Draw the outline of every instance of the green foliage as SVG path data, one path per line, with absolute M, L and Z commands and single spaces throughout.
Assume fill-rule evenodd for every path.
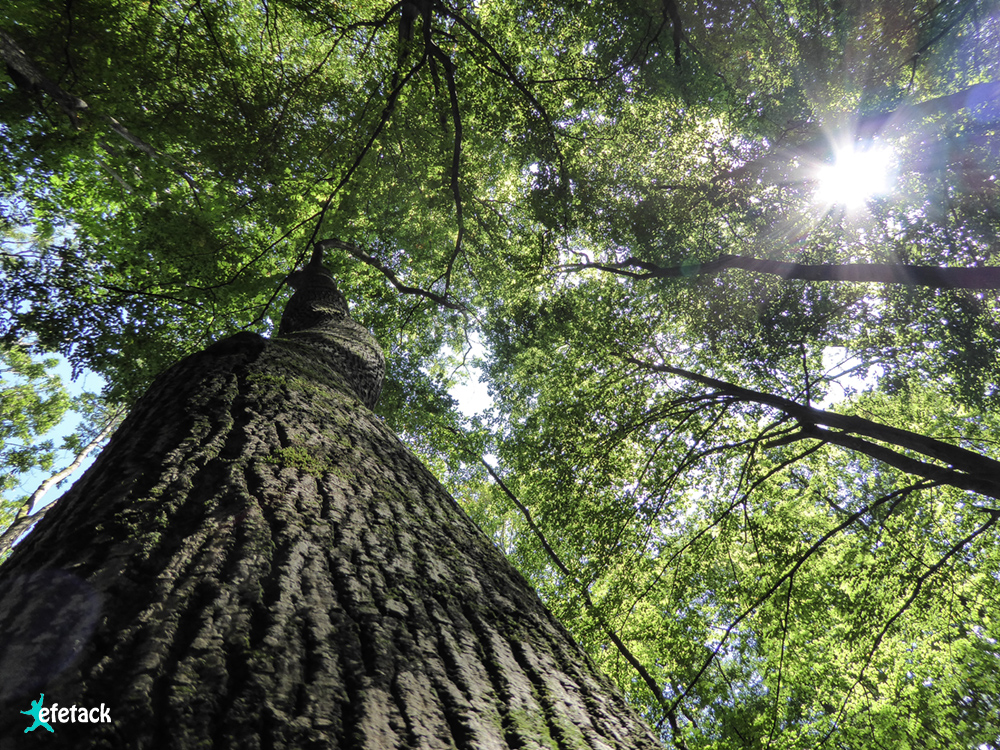
M 397 6 L 366 1 L 171 4 L 77 0 L 71 6 L 12 0 L 1 23 L 49 78 L 90 105 L 71 119 L 48 97 L 0 80 L 0 219 L 6 239 L 0 257 L 0 332 L 6 341 L 31 340 L 105 376 L 111 397 L 128 401 L 173 359 L 239 329 L 271 334 L 287 292 L 279 284 L 319 238 L 351 241 L 363 254 L 326 253 L 356 318 L 376 332 L 389 358 L 380 415 L 424 457 L 633 701 L 678 748 L 998 747 L 998 501 L 926 477 L 948 461 L 921 453 L 916 442 L 823 443 L 781 409 L 640 364 L 672 366 L 759 392 L 868 419 L 997 460 L 999 368 L 997 291 L 799 281 L 741 271 L 701 275 L 698 264 L 729 254 L 811 264 L 877 263 L 964 267 L 997 266 L 1000 97 L 986 84 L 1000 80 L 998 8 L 991 2 L 714 2 L 710 3 L 440 2 L 409 43 L 399 39 Z M 842 142 L 875 139 L 895 148 L 896 187 L 856 210 L 816 204 L 816 171 Z M 486 346 L 479 360 L 495 407 L 481 420 L 463 420 L 448 392 L 478 339 Z M 619 272 L 629 258 L 692 273 L 657 280 Z M 918 477 L 880 459 L 872 446 L 930 468 Z
M 55 357 L 40 357 L 33 348 L 16 345 L 0 349 L 0 469 L 3 473 L 0 482 L 0 533 L 8 530 L 15 519 L 33 512 L 44 494 L 54 485 L 60 487 L 96 446 L 105 440 L 121 420 L 124 410 L 106 397 L 87 392 L 71 396 L 60 376 L 52 370 L 59 364 Z M 62 435 L 59 445 L 50 436 L 56 428 L 66 429 L 63 425 L 71 415 L 80 419 L 73 431 Z M 10 495 L 10 490 L 34 490 L 29 494 Z
M 0 498 L 3 502 L 4 515 L 0 517 L 0 526 L 5 527 L 12 518 L 11 514 L 20 505 L 2 497 L 10 490 L 18 486 L 20 476 L 36 468 L 46 471 L 51 469 L 56 456 L 54 440 L 41 438 L 60 422 L 73 401 L 58 376 L 49 371 L 58 364 L 55 358 L 38 359 L 25 348 L 17 345 L 0 348 L 0 465 L 4 474 L 0 478 Z

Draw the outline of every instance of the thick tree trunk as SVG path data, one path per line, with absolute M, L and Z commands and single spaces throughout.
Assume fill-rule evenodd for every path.
M 431 475 L 366 406 L 378 390 L 356 374 L 378 358 L 357 325 L 342 315 L 338 332 L 283 324 L 281 339 L 240 333 L 178 363 L 157 380 L 93 466 L 0 570 L 0 747 L 93 748 L 652 748 L 658 744 L 523 580 Z M 44 707 L 106 707 L 111 723 L 59 723 L 24 734 L 33 718 L 22 714 L 44 693 Z

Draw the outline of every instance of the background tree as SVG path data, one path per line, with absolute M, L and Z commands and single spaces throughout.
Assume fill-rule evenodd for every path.
M 7 493 L 18 486 L 19 477 L 33 468 L 50 469 L 55 459 L 55 446 L 53 441 L 40 439 L 58 424 L 71 405 L 71 398 L 57 375 L 49 371 L 58 363 L 55 357 L 37 361 L 24 346 L 13 345 L 0 350 L 0 446 L 0 458 L 5 471 L 0 482 L 0 500 L 6 513 L 13 503 L 6 497 Z
M 971 488 L 938 442 L 996 460 L 997 302 L 989 271 L 963 285 L 789 279 L 742 270 L 695 274 L 725 255 L 802 266 L 991 268 L 997 264 L 997 8 L 989 2 L 803 4 L 783 2 L 675 4 L 428 3 L 401 36 L 402 3 L 234 2 L 219 4 L 74 3 L 71 10 L 25 2 L 8 4 L 0 52 L 14 75 L 3 93 L 6 221 L 35 225 L 37 248 L 4 254 L 5 330 L 14 337 L 28 333 L 107 377 L 113 396 L 132 397 L 171 360 L 235 330 L 271 331 L 279 281 L 316 239 L 341 241 L 333 264 L 357 316 L 385 343 L 389 365 L 381 416 L 426 456 L 593 655 L 672 742 L 698 746 L 997 746 L 997 502 L 989 487 Z M 893 188 L 850 208 L 816 199 L 820 168 L 846 147 L 892 149 Z M 462 423 L 445 391 L 478 335 L 495 410 L 479 423 Z M 810 406 L 858 420 L 811 422 Z M 638 279 L 620 270 L 682 269 Z
M 63 438 L 62 451 L 70 453 L 73 457 L 60 468 L 44 478 L 32 492 L 15 500 L 3 499 L 3 531 L 0 535 L 0 555 L 5 556 L 22 535 L 53 508 L 58 500 L 51 501 L 41 507 L 40 502 L 54 487 L 58 487 L 84 465 L 90 455 L 104 444 L 120 423 L 123 415 L 123 409 L 108 403 L 105 399 L 90 393 L 83 393 L 72 400 L 73 408 L 79 411 L 84 420 L 77 426 L 77 431 Z M 41 468 L 49 470 L 53 467 L 53 458 L 47 451 Z M 45 441 L 44 445 L 51 445 L 51 441 Z

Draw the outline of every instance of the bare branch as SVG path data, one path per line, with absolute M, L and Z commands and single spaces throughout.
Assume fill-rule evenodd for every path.
M 519 511 L 555 566 L 567 579 L 576 583 L 589 613 L 594 617 L 618 651 L 635 670 L 651 692 L 656 701 L 664 710 L 672 731 L 674 742 L 682 750 L 686 747 L 676 717 L 677 702 L 672 707 L 663 696 L 663 691 L 645 667 L 624 643 L 613 629 L 605 620 L 591 598 L 587 587 L 571 572 L 548 542 L 544 534 L 535 522 L 529 510 L 506 485 L 493 468 L 484 458 L 480 457 L 480 462 L 503 492 Z
M 723 394 L 742 400 L 771 406 L 800 422 L 802 439 L 813 438 L 859 451 L 909 473 L 993 498 L 1000 498 L 1000 462 L 974 452 L 916 433 L 882 424 L 856 416 L 844 415 L 803 405 L 784 397 L 760 392 L 669 365 L 655 365 L 626 355 L 624 360 L 644 369 L 674 375 L 712 388 Z M 859 435 L 920 453 L 943 462 L 949 466 L 922 462 L 908 457 L 894 450 L 862 440 L 854 435 Z M 784 438 L 780 442 L 793 442 Z
M 450 309 L 466 313 L 466 308 L 461 304 L 450 301 L 446 297 L 433 292 L 406 285 L 400 281 L 394 272 L 377 259 L 366 254 L 356 246 L 350 243 L 335 239 L 326 239 L 316 243 L 314 253 L 322 253 L 325 249 L 333 247 L 344 250 L 359 260 L 380 271 L 401 293 L 421 296 L 431 300 L 437 304 Z
M 576 271 L 593 268 L 638 279 L 661 278 L 678 278 L 717 273 L 730 269 L 737 269 L 779 276 L 786 279 L 814 281 L 838 281 L 899 284 L 949 289 L 1000 289 L 1000 266 L 955 268 L 900 264 L 857 263 L 839 264 L 804 264 L 725 254 L 713 260 L 666 267 L 632 257 L 616 264 L 590 263 L 569 264 L 562 267 L 563 271 Z M 632 267 L 642 271 L 630 271 Z
M 8 551 L 21 534 L 59 502 L 58 499 L 32 515 L 36 505 L 45 494 L 54 486 L 77 470 L 91 453 L 104 442 L 120 422 L 123 411 L 119 410 L 110 416 L 105 426 L 97 436 L 77 453 L 73 461 L 63 469 L 44 480 L 21 507 L 12 523 L 0 536 L 0 557 Z

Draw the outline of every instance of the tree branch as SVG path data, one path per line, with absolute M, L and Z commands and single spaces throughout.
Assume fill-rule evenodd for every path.
M 77 113 L 89 109 L 89 105 L 82 99 L 66 91 L 44 74 L 41 70 L 23 51 L 13 37 L 4 30 L 0 28 L 0 57 L 5 63 L 17 83 L 23 87 L 44 92 L 51 97 L 68 117 L 75 128 L 77 127 Z
M 531 93 L 526 84 L 521 81 L 514 69 L 504 58 L 497 49 L 476 30 L 465 18 L 458 14 L 449 13 L 446 14 L 468 32 L 498 63 L 502 71 L 502 77 L 508 81 L 521 93 L 545 124 L 547 137 L 551 142 L 559 162 L 559 169 L 560 179 L 563 185 L 568 185 L 568 178 L 563 154 L 556 139 L 556 131 L 553 125 L 553 121 L 543 104 Z M 487 70 L 496 73 L 484 64 Z
M 855 138 L 868 139 L 889 129 L 898 129 L 920 119 L 954 112 L 1000 98 L 1000 81 L 991 81 L 972 85 L 961 91 L 914 104 L 904 104 L 891 111 L 860 118 L 853 126 Z M 792 147 L 784 148 L 717 175 L 711 181 L 714 185 L 729 181 L 735 182 L 744 179 L 750 180 L 759 175 L 771 164 L 790 162 L 794 158 L 817 157 L 827 152 L 831 146 L 827 135 L 818 135 Z
M 479 457 L 480 462 L 503 492 L 519 511 L 555 566 L 567 579 L 576 583 L 589 613 L 593 616 L 616 648 L 639 675 L 663 710 L 670 724 L 675 744 L 683 750 L 686 748 L 676 717 L 677 702 L 672 707 L 663 696 L 663 691 L 636 656 L 630 651 L 614 630 L 604 619 L 591 598 L 587 587 L 571 572 L 548 542 L 545 536 L 534 520 L 529 510 L 508 487 L 484 458 Z
M 840 414 L 810 407 L 780 396 L 759 392 L 669 365 L 656 365 L 626 355 L 624 360 L 644 369 L 673 375 L 708 386 L 727 396 L 776 408 L 800 423 L 802 438 L 814 438 L 858 451 L 912 474 L 1000 500 L 1000 462 L 966 449 L 922 435 L 855 416 Z M 885 447 L 861 439 L 854 436 L 859 435 L 920 453 L 948 464 L 944 466 L 918 461 Z M 839 431 L 834 432 L 820 426 Z
M 678 5 L 676 0 L 663 0 L 664 15 L 669 18 L 672 28 L 674 59 L 674 63 L 675 67 L 680 67 L 682 59 L 681 54 L 681 44 L 682 40 L 687 42 L 688 36 L 683 26 Z
M 463 203 L 460 190 L 460 160 L 463 143 L 463 126 L 459 103 L 455 78 L 455 64 L 437 45 L 432 44 L 430 48 L 432 55 L 441 60 L 444 69 L 450 103 L 452 121 L 455 129 L 452 162 L 450 173 L 450 181 L 456 213 L 457 234 L 453 250 L 444 275 L 445 284 L 444 288 L 446 295 L 450 287 L 451 275 L 455 261 L 461 255 L 464 235 L 464 226 Z
M 1000 519 L 1000 510 L 975 508 L 988 514 L 990 519 L 984 524 L 956 543 L 922 575 L 918 578 L 911 594 L 895 613 L 885 624 L 877 635 L 864 663 L 860 669 L 853 685 L 845 694 L 837 719 L 819 744 L 823 745 L 839 724 L 847 709 L 851 694 L 861 681 L 864 673 L 870 664 L 881 642 L 893 624 L 906 612 L 916 599 L 927 580 L 941 569 L 949 559 L 953 557 L 974 541 L 977 537 L 995 525 Z
M 197 185 L 176 159 L 159 151 L 132 133 L 121 123 L 113 117 L 96 112 L 90 108 L 86 101 L 66 91 L 42 72 L 40 68 L 21 49 L 14 38 L 0 28 L 0 57 L 8 67 L 8 71 L 22 79 L 32 88 L 43 91 L 50 96 L 67 116 L 75 130 L 79 127 L 77 114 L 86 111 L 105 123 L 117 134 L 129 143 L 151 157 L 163 157 L 172 163 L 174 171 L 187 182 L 197 200 L 198 196 Z
M 8 551 L 23 531 L 39 520 L 58 503 L 58 499 L 32 515 L 33 510 L 41 498 L 54 486 L 77 470 L 90 453 L 94 451 L 110 434 L 119 425 L 122 410 L 113 414 L 99 434 L 78 452 L 72 462 L 63 469 L 44 480 L 21 507 L 11 524 L 0 535 L 0 557 Z
M 354 161 L 341 177 L 332 191 L 325 200 L 316 215 L 317 220 L 316 226 L 309 241 L 313 241 L 323 222 L 323 218 L 333 199 L 339 191 L 348 181 L 360 165 L 389 121 L 394 111 L 399 95 L 403 89 L 428 59 L 426 52 L 400 81 L 398 71 L 394 72 L 393 84 L 376 126 L 365 144 L 357 155 Z M 332 176 L 328 181 L 332 182 Z
M 715 660 L 738 625 L 752 615 L 760 606 L 774 595 L 786 581 L 791 581 L 794 576 L 811 557 L 818 552 L 827 541 L 851 526 L 856 521 L 885 503 L 935 485 L 933 482 L 921 482 L 892 492 L 880 498 L 870 505 L 863 506 L 821 537 L 761 594 L 728 625 L 718 642 L 689 683 L 684 692 L 674 701 L 673 706 L 677 706 L 690 692 L 704 673 Z
M 344 250 L 359 260 L 380 271 L 401 293 L 417 295 L 427 298 L 444 307 L 461 312 L 467 312 L 466 308 L 461 304 L 450 301 L 446 297 L 433 292 L 403 284 L 397 277 L 394 272 L 377 259 L 366 254 L 353 244 L 335 239 L 327 239 L 316 242 L 313 258 L 317 257 L 315 253 L 321 254 L 325 249 L 333 247 Z
M 593 268 L 638 279 L 661 278 L 677 278 L 716 273 L 731 269 L 736 269 L 779 276 L 783 278 L 812 281 L 842 281 L 872 283 L 888 283 L 949 289 L 1000 289 L 1000 266 L 955 268 L 901 264 L 856 263 L 840 264 L 804 264 L 725 254 L 713 260 L 672 266 L 662 266 L 633 257 L 615 264 L 593 263 L 566 264 L 560 270 L 571 271 Z M 632 267 L 643 271 L 630 271 Z

